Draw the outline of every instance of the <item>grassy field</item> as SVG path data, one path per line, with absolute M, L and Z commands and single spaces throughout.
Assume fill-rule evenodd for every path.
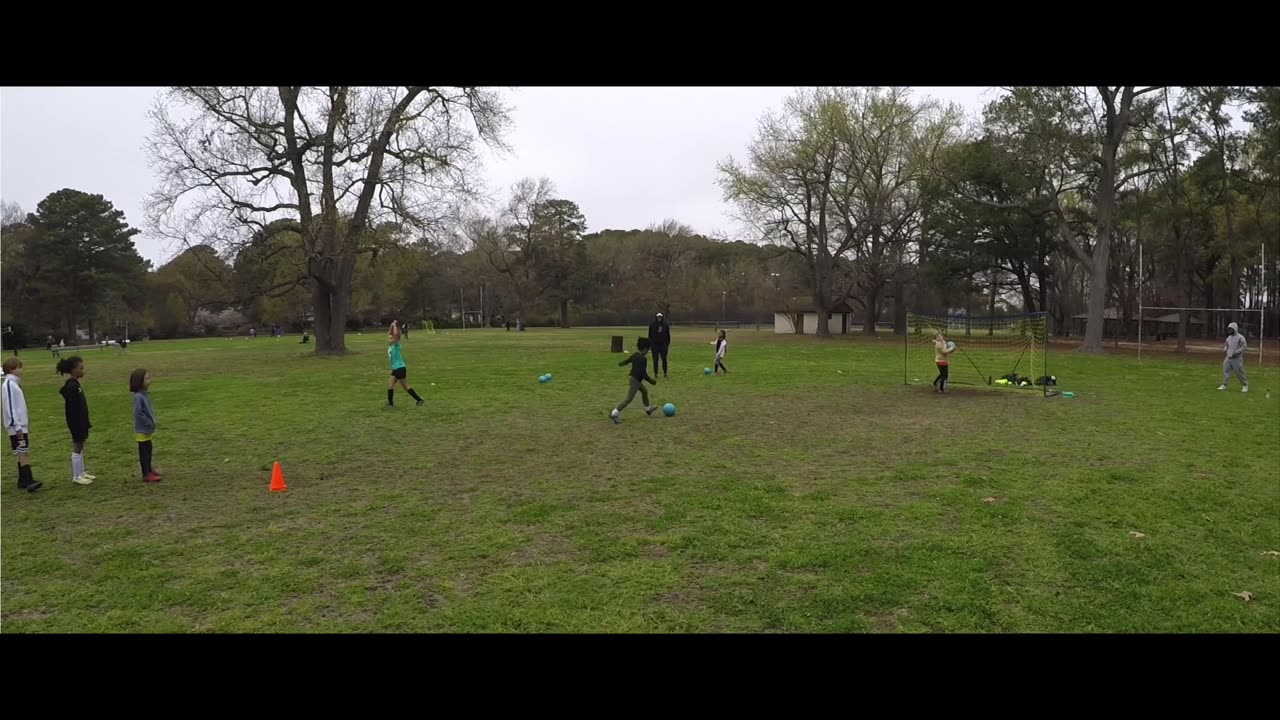
M 418 409 L 400 392 L 395 409 L 384 408 L 387 364 L 383 335 L 350 336 L 346 358 L 313 358 L 293 338 L 137 343 L 128 353 L 87 351 L 85 387 L 95 423 L 86 458 L 98 481 L 84 488 L 69 482 L 69 444 L 53 362 L 44 351 L 24 352 L 35 474 L 47 487 L 35 496 L 16 490 L 12 459 L 3 464 L 3 631 L 8 632 L 399 632 L 412 631 L 723 632 L 1271 632 L 1280 631 L 1280 559 L 1264 553 L 1280 550 L 1280 372 L 1250 367 L 1251 393 L 1215 392 L 1221 370 L 1214 358 L 1093 357 L 1055 350 L 1049 365 L 1075 400 L 1010 390 L 957 388 L 949 397 L 902 385 L 902 345 L 893 338 L 826 341 L 745 330 L 731 332 L 727 378 L 702 375 L 712 356 L 710 331 L 676 331 L 671 378 L 654 388 L 655 400 L 679 405 L 676 418 L 644 417 L 638 398 L 615 427 L 606 413 L 625 393 L 625 370 L 608 350 L 611 328 L 415 334 L 404 344 L 410 379 L 428 402 Z M 139 480 L 126 376 L 137 365 L 151 369 L 157 418 L 155 460 L 164 482 L 148 486 Z M 290 491 L 268 494 L 269 469 L 281 461 Z

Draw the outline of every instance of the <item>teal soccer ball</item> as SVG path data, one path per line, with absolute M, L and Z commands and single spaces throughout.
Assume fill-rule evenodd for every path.
M 676 406 L 672 403 L 666 403 L 663 407 L 663 412 L 665 416 L 670 417 L 674 416 L 676 413 Z

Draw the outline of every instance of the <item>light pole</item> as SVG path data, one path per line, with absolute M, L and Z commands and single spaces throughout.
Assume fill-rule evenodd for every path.
M 721 322 L 723 323 L 725 319 L 725 300 L 726 302 L 727 291 L 722 291 L 722 309 Z

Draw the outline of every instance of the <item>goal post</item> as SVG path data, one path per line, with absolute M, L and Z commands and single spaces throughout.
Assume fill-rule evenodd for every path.
M 903 382 L 908 385 L 931 384 L 937 373 L 933 340 L 936 332 L 941 331 L 946 339 L 956 343 L 957 350 L 949 356 L 950 367 L 948 383 L 952 385 L 985 386 L 1040 390 L 1044 395 L 1049 392 L 1049 385 L 1041 381 L 1047 376 L 1047 313 L 1037 313 L 988 317 L 944 316 L 909 313 L 907 317 L 907 331 L 904 337 L 903 368 Z M 1008 377 L 1018 378 L 1010 383 Z

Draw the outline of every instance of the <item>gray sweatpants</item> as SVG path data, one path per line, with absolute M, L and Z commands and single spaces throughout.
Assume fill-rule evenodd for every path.
M 1233 374 L 1237 375 L 1242 385 L 1247 387 L 1248 383 L 1244 367 L 1244 357 L 1226 358 L 1223 364 L 1223 372 L 1222 385 L 1227 385 L 1230 377 Z
M 648 391 L 644 386 L 644 381 L 631 376 L 629 390 L 625 400 L 615 408 L 620 412 L 627 407 L 638 391 L 641 395 L 646 409 L 650 407 Z

